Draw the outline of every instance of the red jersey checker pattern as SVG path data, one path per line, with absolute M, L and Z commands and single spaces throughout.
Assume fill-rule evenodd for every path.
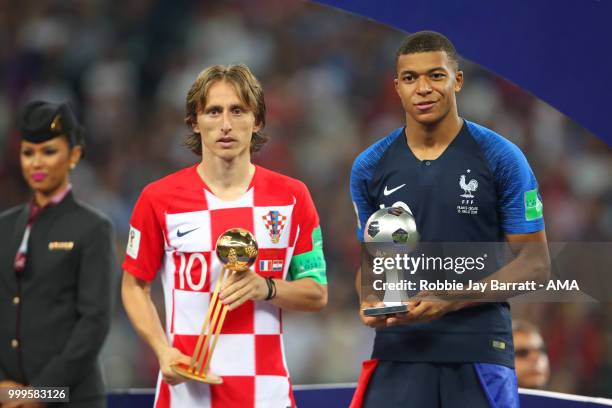
M 187 355 L 193 353 L 221 266 L 214 249 L 218 236 L 228 229 L 238 227 L 249 230 L 254 234 L 260 250 L 253 268 L 259 274 L 281 279 L 286 277 L 292 255 L 312 250 L 312 232 L 320 222 L 306 186 L 297 180 L 257 167 L 247 192 L 238 199 L 230 202 L 219 200 L 204 184 L 193 166 L 150 184 L 143 191 L 135 207 L 130 224 L 138 241 L 130 244 L 123 266 L 126 271 L 141 279 L 151 281 L 160 273 L 164 290 L 168 335 L 173 345 Z M 223 377 L 225 383 L 215 386 L 189 382 L 170 387 L 159 379 L 155 407 L 201 406 L 206 407 L 285 407 L 294 405 L 282 343 L 281 311 L 269 301 L 249 301 L 227 315 L 211 364 L 211 371 Z M 280 221 L 271 226 L 272 216 Z

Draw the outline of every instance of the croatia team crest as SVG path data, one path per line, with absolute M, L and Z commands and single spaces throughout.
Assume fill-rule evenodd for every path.
M 278 243 L 286 225 L 287 217 L 281 214 L 276 210 L 270 210 L 266 215 L 262 216 L 265 226 L 269 233 L 271 238 L 272 243 Z

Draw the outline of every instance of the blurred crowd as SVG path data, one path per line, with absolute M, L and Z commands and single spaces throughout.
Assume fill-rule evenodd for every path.
M 272 141 L 254 158 L 256 163 L 303 180 L 310 189 L 321 218 L 329 280 L 329 305 L 321 314 L 287 314 L 285 346 L 294 383 L 354 382 L 362 361 L 370 351 L 373 333 L 359 323 L 353 275 L 359 263 L 359 248 L 354 233 L 356 222 L 348 186 L 351 162 L 362 149 L 403 123 L 403 112 L 393 87 L 395 52 L 403 36 L 401 32 L 337 10 L 297 0 L 200 2 L 184 0 L 117 0 L 45 1 L 0 1 L 0 211 L 29 199 L 19 168 L 17 121 L 20 106 L 32 99 L 70 102 L 87 129 L 85 158 L 72 175 L 75 195 L 109 215 L 116 226 L 118 251 L 123 255 L 131 210 L 144 185 L 199 160 L 182 144 L 188 131 L 184 124 L 184 100 L 187 90 L 201 69 L 212 64 L 247 63 L 263 84 L 268 111 L 265 131 Z M 460 115 L 498 131 L 523 149 L 541 185 L 548 241 L 612 241 L 612 151 L 608 146 L 547 104 L 467 60 L 462 65 L 467 80 L 458 100 Z M 539 326 L 549 350 L 551 377 L 548 390 L 612 397 L 612 305 L 595 303 L 518 304 L 513 313 Z M 133 330 L 117 301 L 113 327 L 102 356 L 109 388 L 152 387 L 157 375 L 157 361 Z

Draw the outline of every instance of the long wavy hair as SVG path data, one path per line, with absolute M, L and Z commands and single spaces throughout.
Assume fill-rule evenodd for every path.
M 193 153 L 202 156 L 202 143 L 200 134 L 193 131 L 193 127 L 197 122 L 197 116 L 206 104 L 206 97 L 211 86 L 218 81 L 226 81 L 234 85 L 242 102 L 253 111 L 255 118 L 255 123 L 261 126 L 257 132 L 253 132 L 250 147 L 250 152 L 257 152 L 270 139 L 262 133 L 265 123 L 266 109 L 263 90 L 261 84 L 246 65 L 241 64 L 227 66 L 217 65 L 206 68 L 199 74 L 189 91 L 186 98 L 186 112 L 185 123 L 191 132 L 185 140 L 185 144 Z

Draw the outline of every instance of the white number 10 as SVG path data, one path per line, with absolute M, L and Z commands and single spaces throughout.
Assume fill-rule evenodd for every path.
M 179 282 L 180 289 L 185 289 L 185 279 L 188 285 L 191 290 L 198 291 L 203 288 L 206 280 L 207 270 L 207 264 L 203 254 L 199 253 L 190 253 L 188 261 L 186 254 L 180 253 Z M 201 265 L 201 274 L 199 282 L 197 284 L 193 282 L 193 278 L 191 272 L 194 262 L 197 258 Z

